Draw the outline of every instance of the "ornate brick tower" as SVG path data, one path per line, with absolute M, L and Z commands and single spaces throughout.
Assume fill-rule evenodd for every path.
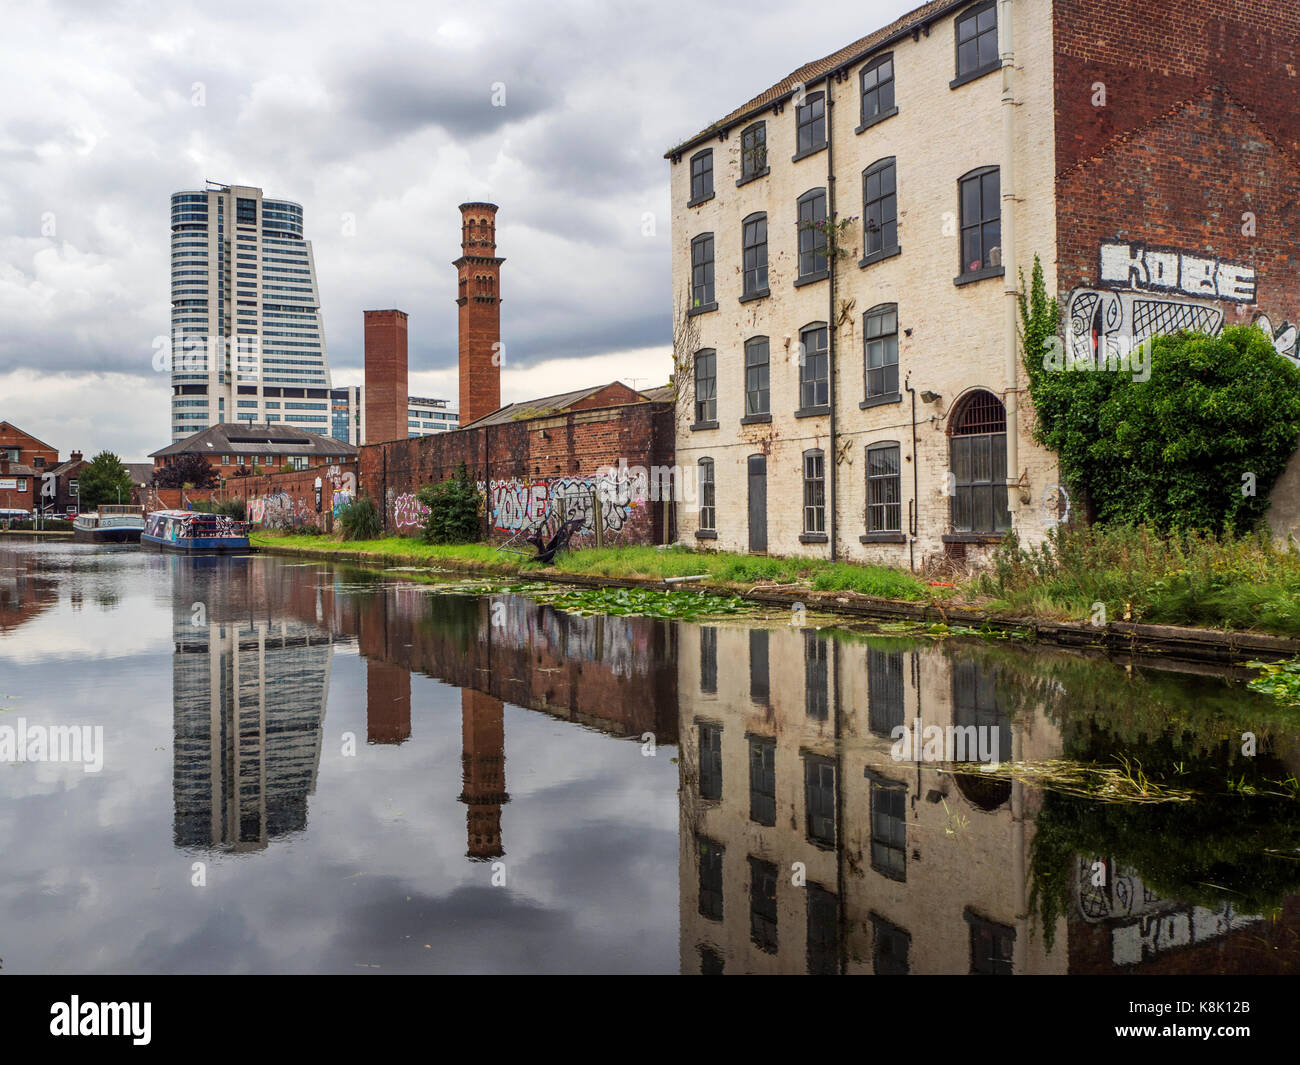
M 498 207 L 489 203 L 472 202 L 459 205 L 462 216 L 462 256 L 453 263 L 458 272 L 459 382 L 459 424 L 463 426 L 500 408 L 500 268 L 505 259 L 496 256 L 495 217 Z

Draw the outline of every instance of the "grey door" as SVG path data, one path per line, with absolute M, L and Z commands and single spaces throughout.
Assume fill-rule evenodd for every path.
M 753 455 L 748 458 L 748 506 L 749 550 L 753 553 L 767 553 L 767 504 L 766 459 L 764 455 Z

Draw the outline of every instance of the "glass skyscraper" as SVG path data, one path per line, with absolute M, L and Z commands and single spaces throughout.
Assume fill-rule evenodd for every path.
M 331 381 L 311 242 L 303 239 L 303 210 L 294 202 L 264 198 L 260 188 L 211 184 L 204 190 L 176 192 L 171 198 L 171 404 L 173 441 L 221 422 L 285 424 L 331 436 Z

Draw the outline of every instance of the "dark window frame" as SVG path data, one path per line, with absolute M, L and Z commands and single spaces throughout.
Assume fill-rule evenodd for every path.
M 770 419 L 771 408 L 770 397 L 770 338 L 763 335 L 748 338 L 744 345 L 745 399 L 745 419 Z M 760 348 L 762 355 L 761 361 L 757 361 Z
M 691 207 L 697 206 L 713 198 L 715 194 L 714 181 L 713 148 L 707 148 L 696 152 L 690 158 L 690 197 L 686 206 Z M 700 166 L 697 173 L 697 162 L 707 162 L 707 167 Z
M 910 973 L 910 958 L 911 934 L 904 929 L 878 914 L 870 913 L 869 918 L 873 927 L 872 957 L 873 975 L 906 975 Z M 901 944 L 901 952 L 891 949 Z M 886 943 L 890 946 L 889 950 L 884 949 Z
M 796 142 L 796 152 L 791 161 L 797 161 L 827 148 L 827 117 L 825 92 L 819 91 L 804 94 L 803 103 L 795 105 Z
M 868 730 L 875 736 L 893 738 L 893 729 L 906 723 L 905 686 L 905 666 L 903 652 L 869 647 L 867 653 L 868 699 Z
M 748 749 L 750 784 L 750 820 L 757 824 L 769 827 L 776 826 L 776 800 L 775 763 L 776 741 L 774 737 L 748 735 Z
M 750 124 L 741 132 L 741 178 L 736 182 L 738 186 L 765 176 L 770 172 L 766 141 L 766 122 L 761 120 Z
M 959 255 L 959 274 L 956 280 L 960 283 L 1004 275 L 1004 257 L 1002 253 L 1002 217 L 1001 178 L 999 166 L 984 166 L 968 172 L 958 179 Z M 967 185 L 978 181 L 979 218 L 969 219 L 966 202 Z M 967 254 L 967 233 L 977 233 L 979 240 L 979 266 L 972 266 Z M 996 213 L 988 214 L 986 178 L 996 178 L 997 189 L 993 197 Z M 989 232 L 992 227 L 996 227 L 996 243 L 990 243 Z
M 906 820 L 907 784 L 871 774 L 869 792 L 870 845 L 870 861 L 872 869 L 891 880 L 906 882 L 907 851 L 906 846 Z M 888 809 L 882 809 L 887 799 Z M 895 808 L 901 805 L 901 814 Z
M 820 413 L 829 411 L 829 332 L 826 322 L 813 322 L 800 329 L 799 338 L 801 356 L 799 362 L 800 412 Z M 813 334 L 818 341 L 817 346 L 810 347 L 807 338 Z
M 723 888 L 723 860 L 725 853 L 725 845 L 707 837 L 695 835 L 699 865 L 698 902 L 698 913 L 709 920 L 723 921 L 725 894 Z
M 869 309 L 863 314 L 864 382 L 864 394 L 867 401 L 899 397 L 899 338 L 898 307 L 897 303 L 883 303 Z M 879 365 L 872 366 L 873 355 L 879 354 Z
M 716 349 L 705 348 L 697 351 L 693 357 L 694 410 L 696 426 L 717 424 L 717 356 Z
M 950 89 L 955 89 L 1001 68 L 1000 31 L 996 0 L 984 0 L 957 14 L 953 21 L 955 76 L 950 83 Z M 980 62 L 979 56 L 982 46 L 991 34 L 993 57 Z M 979 29 L 979 16 L 991 12 L 993 16 L 992 28 Z M 962 39 L 962 25 L 975 21 L 975 32 L 965 40 Z M 963 46 L 974 44 L 974 58 L 963 61 Z
M 698 794 L 702 801 L 721 801 L 723 793 L 723 764 L 721 747 L 723 727 L 712 722 L 702 721 L 697 723 L 698 779 Z
M 897 441 L 877 441 L 865 447 L 866 503 L 866 515 L 865 522 L 867 533 L 902 533 L 901 466 L 901 443 Z M 886 455 L 890 452 L 894 453 L 893 469 L 882 469 L 873 465 L 873 454 Z
M 820 634 L 816 628 L 808 627 L 804 629 L 805 699 L 805 713 L 808 718 L 825 722 L 829 717 L 830 642 Z
M 755 212 L 742 220 L 742 302 L 767 296 L 770 292 L 768 282 L 768 228 L 766 212 Z
M 768 629 L 752 628 L 749 631 L 749 652 L 750 698 L 752 703 L 762 706 L 771 706 L 770 666 L 770 642 Z
M 1016 929 L 1012 926 L 989 920 L 967 907 L 962 916 L 969 926 L 970 950 L 970 974 L 993 975 L 1012 975 L 1014 970 L 1014 943 L 1016 939 Z
M 718 628 L 710 626 L 703 626 L 699 628 L 700 640 L 700 692 L 707 694 L 717 694 L 717 646 Z
M 856 132 L 860 132 L 898 113 L 895 88 L 896 66 L 893 52 L 873 57 L 859 72 L 860 124 Z M 890 69 L 887 77 L 882 78 L 878 71 L 888 63 Z M 876 81 L 869 89 L 866 83 L 869 75 L 876 73 Z M 868 114 L 868 98 L 873 98 L 874 109 Z
M 820 849 L 834 849 L 838 838 L 837 811 L 838 767 L 834 759 L 821 755 L 805 754 L 804 759 L 805 826 L 806 840 Z
M 803 516 L 803 534 L 824 534 L 826 530 L 826 478 L 825 451 L 819 448 L 812 448 L 802 452 Z
M 778 926 L 779 918 L 778 887 L 780 876 L 778 867 L 773 863 L 751 856 L 747 857 L 750 868 L 750 894 L 751 942 L 765 953 L 776 954 L 778 947 Z
M 996 395 L 986 389 L 975 389 L 961 397 L 950 421 L 948 445 L 952 492 L 950 504 L 950 525 L 952 533 L 999 538 L 1011 528 L 1007 483 L 1007 438 L 1005 405 Z M 988 522 L 979 521 L 985 498 L 987 502 Z M 987 475 L 981 475 L 977 465 L 983 458 Z
M 898 189 L 896 157 L 885 157 L 868 166 L 862 173 L 864 255 L 859 265 L 866 266 L 897 254 L 901 251 L 898 236 Z M 874 180 L 876 188 L 872 188 Z
M 714 458 L 702 456 L 697 463 L 700 501 L 698 527 L 701 531 L 716 532 L 716 491 Z
M 797 229 L 797 271 L 796 286 L 822 280 L 829 276 L 829 258 L 826 232 L 817 228 L 819 223 L 824 224 L 828 216 L 828 202 L 826 188 L 820 187 L 808 190 L 798 198 L 796 215 Z
M 691 306 L 688 313 L 693 314 L 705 313 L 717 309 L 715 279 L 716 249 L 713 232 L 697 234 L 691 241 Z

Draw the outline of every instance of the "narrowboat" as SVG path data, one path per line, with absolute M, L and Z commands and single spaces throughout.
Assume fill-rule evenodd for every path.
M 249 550 L 248 525 L 223 515 L 181 510 L 163 510 L 149 513 L 139 542 L 144 546 L 189 553 L 202 553 L 244 551 Z
M 73 520 L 73 540 L 80 542 L 105 543 L 138 543 L 144 528 L 144 518 L 143 507 L 126 505 L 101 505 L 95 513 L 80 514 Z

